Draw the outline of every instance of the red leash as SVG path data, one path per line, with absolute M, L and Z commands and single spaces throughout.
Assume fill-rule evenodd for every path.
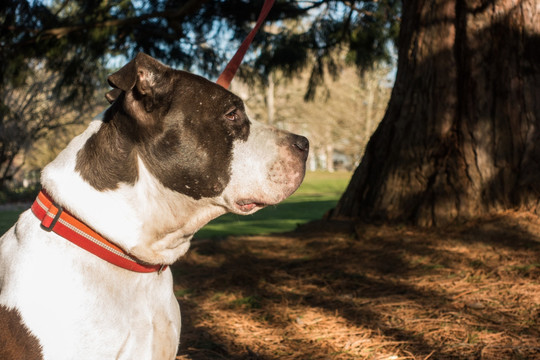
M 245 54 L 251 43 L 255 35 L 261 26 L 273 5 L 275 0 L 265 0 L 263 7 L 260 13 L 257 21 L 255 26 L 248 35 L 243 42 L 233 57 L 229 62 L 219 77 L 216 83 L 227 89 L 229 88 L 230 84 L 236 73 L 243 59 Z

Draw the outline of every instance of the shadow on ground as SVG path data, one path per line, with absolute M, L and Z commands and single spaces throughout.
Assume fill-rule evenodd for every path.
M 234 237 L 218 240 L 197 240 L 188 254 L 173 267 L 176 283 L 175 288 L 182 308 L 183 326 L 179 359 L 428 359 L 531 359 L 540 356 L 540 258 L 539 225 L 525 215 L 508 214 L 438 231 L 403 227 L 376 226 L 346 222 L 318 222 L 309 224 L 292 233 L 253 237 Z

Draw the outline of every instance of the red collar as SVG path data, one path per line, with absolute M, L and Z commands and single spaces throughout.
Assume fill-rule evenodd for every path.
M 42 190 L 38 195 L 31 208 L 32 211 L 41 222 L 41 228 L 48 232 L 52 231 L 91 253 L 110 263 L 131 271 L 145 273 L 157 272 L 159 273 L 165 269 L 167 265 L 153 265 L 145 264 L 127 254 L 121 249 L 107 240 L 70 214 L 59 205 L 52 200 L 49 195 Z

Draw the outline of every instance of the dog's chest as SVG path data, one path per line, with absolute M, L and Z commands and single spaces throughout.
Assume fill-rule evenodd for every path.
M 178 342 L 180 318 L 178 304 L 172 293 L 172 272 L 140 274 L 130 272 L 107 263 L 52 234 L 44 234 L 30 213 L 22 215 L 16 230 L 7 233 L 2 241 L 4 246 L 10 243 L 14 252 L 1 252 L 0 263 L 14 265 L 4 273 L 0 303 L 19 310 L 25 324 L 37 338 L 42 346 L 45 359 L 132 359 L 134 354 L 145 359 L 174 358 Z M 167 356 L 162 356 L 163 351 L 168 352 Z M 13 257 L 9 262 L 5 257 Z M 88 349 L 86 353 L 80 349 Z

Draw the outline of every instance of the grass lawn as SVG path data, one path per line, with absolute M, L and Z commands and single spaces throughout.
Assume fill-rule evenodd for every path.
M 202 238 L 231 235 L 244 235 L 265 234 L 295 230 L 298 225 L 320 218 L 329 210 L 334 207 L 348 184 L 351 174 L 347 172 L 337 172 L 333 173 L 321 172 L 309 172 L 300 188 L 288 199 L 276 206 L 265 208 L 252 215 L 244 216 L 233 214 L 226 214 L 212 221 L 196 234 L 195 238 Z
M 196 234 L 196 238 L 202 238 L 231 235 L 265 234 L 288 231 L 295 229 L 297 225 L 319 218 L 336 204 L 348 183 L 351 175 L 349 172 L 337 172 L 333 173 L 321 172 L 309 172 L 298 191 L 281 204 L 261 210 L 253 215 L 243 216 L 232 214 L 227 214 L 211 222 Z M 0 235 L 8 230 L 16 221 L 19 215 L 23 210 L 13 210 L 0 210 Z
M 20 214 L 25 209 L 21 209 L 17 210 L 1 210 L 0 213 L 0 236 L 4 234 L 17 220 Z

